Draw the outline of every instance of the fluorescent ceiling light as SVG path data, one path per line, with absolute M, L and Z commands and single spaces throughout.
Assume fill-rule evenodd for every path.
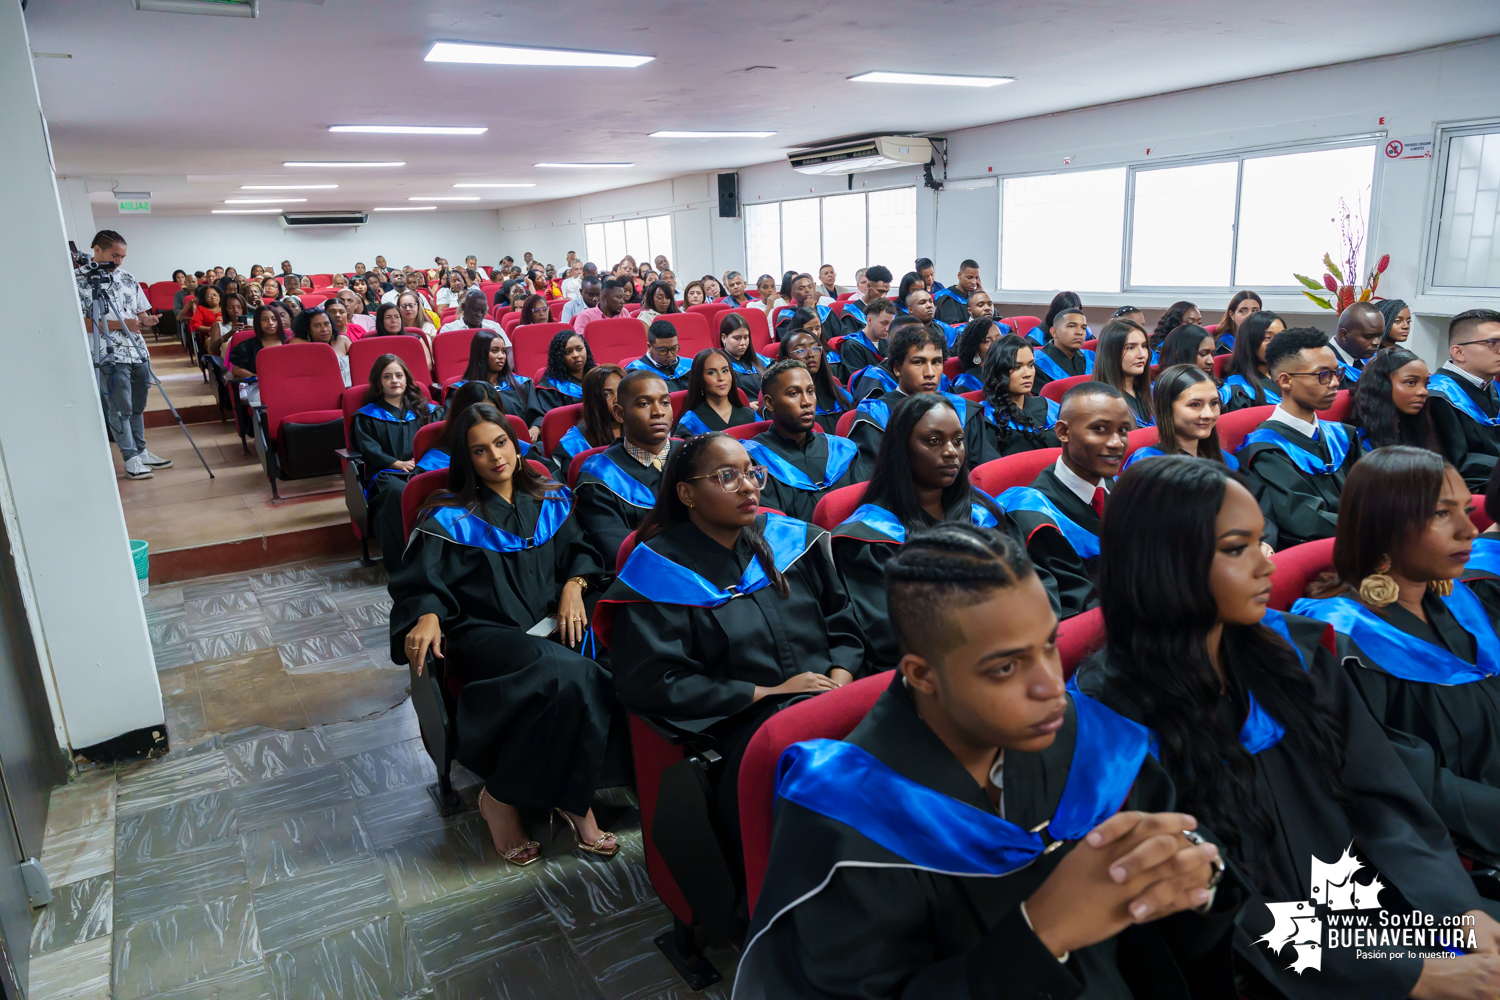
M 329 190 L 338 188 L 338 184 L 303 184 L 281 185 L 272 184 L 258 185 L 241 185 L 239 190 Z
M 635 163 L 623 162 L 600 162 L 596 163 L 574 162 L 540 162 L 533 165 L 538 168 L 583 169 L 608 168 L 626 168 L 633 167 Z
M 281 212 L 281 208 L 256 209 L 221 209 L 211 210 L 211 214 L 275 214 Z
M 405 206 L 383 207 L 375 207 L 373 210 L 377 212 L 394 212 L 423 211 L 436 210 L 436 205 L 426 205 L 424 206 Z
M 226 199 L 224 204 L 278 204 L 290 202 L 299 203 L 306 202 L 307 198 L 246 198 Z
M 487 127 L 410 125 L 331 125 L 327 131 L 338 133 L 418 134 L 435 135 L 479 135 L 487 132 Z
M 452 187 L 460 189 L 503 188 L 525 188 L 536 187 L 535 183 L 481 183 L 473 182 L 471 183 L 455 183 Z
M 653 60 L 652 56 L 487 44 L 439 41 L 433 44 L 423 61 L 497 65 L 635 68 Z
M 705 131 L 683 130 L 659 130 L 648 135 L 653 138 L 762 138 L 777 135 L 775 131 Z
M 990 77 L 874 71 L 858 75 L 848 78 L 850 82 L 866 82 L 973 87 L 990 87 L 1011 82 L 1015 79 L 1011 77 Z
M 196 14 L 254 18 L 258 17 L 258 0 L 133 0 L 133 7 L 137 10 L 171 13 Z
M 406 166 L 405 161 L 284 161 L 283 166 L 288 167 L 317 167 L 340 168 L 373 167 L 397 167 Z
M 479 196 L 410 196 L 409 201 L 458 201 L 471 202 L 481 200 Z

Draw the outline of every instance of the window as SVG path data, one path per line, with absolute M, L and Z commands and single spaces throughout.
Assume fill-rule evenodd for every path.
M 762 274 L 771 274 L 779 282 L 784 271 L 793 269 L 815 275 L 823 263 L 833 264 L 838 282 L 852 287 L 857 269 L 880 263 L 900 274 L 910 269 L 916 253 L 916 188 L 901 188 L 883 191 L 854 193 L 744 206 L 747 278 L 752 283 Z
M 1487 289 L 1500 294 L 1500 240 L 1496 239 L 1500 221 L 1500 126 L 1489 124 L 1442 131 L 1438 147 L 1443 184 L 1436 216 L 1436 237 L 1432 248 L 1431 287 L 1462 289 Z
M 1130 281 L 1133 286 L 1223 286 L 1231 283 L 1236 185 L 1238 181 L 1238 163 L 1232 161 L 1136 172 L 1134 176 Z
M 639 265 L 649 264 L 658 255 L 673 259 L 671 218 L 668 214 L 649 217 L 589 224 L 585 225 L 586 258 L 597 265 L 602 273 L 610 271 L 626 255 L 633 256 Z
M 1044 175 L 1007 178 L 1003 181 L 1001 225 L 1001 288 L 1025 290 L 1070 289 L 1081 292 L 1118 292 L 1120 280 L 1120 250 L 1123 230 L 1126 174 L 1125 167 Z

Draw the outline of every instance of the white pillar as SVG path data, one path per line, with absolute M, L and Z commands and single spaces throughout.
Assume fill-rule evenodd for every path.
M 88 189 L 88 182 L 82 178 L 58 176 L 57 180 L 66 240 L 73 240 L 81 250 L 87 252 L 91 239 L 97 230 Z
M 8 300 L 34 306 L 16 310 L 3 331 L 7 371 L 24 374 L 25 391 L 0 394 L 0 513 L 4 516 L 61 743 L 77 749 L 140 730 L 160 729 L 164 720 L 160 690 L 127 540 L 127 533 L 66 245 L 61 206 L 50 163 L 27 33 L 19 0 L 0 0 L 0 137 L 0 218 L 6 219 L 6 239 L 0 241 L 0 284 Z

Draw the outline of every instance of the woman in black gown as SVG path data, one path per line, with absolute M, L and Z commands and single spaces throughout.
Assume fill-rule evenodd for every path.
M 1500 618 L 1500 465 L 1490 474 L 1486 487 L 1482 508 L 1492 525 L 1472 542 L 1472 552 L 1463 579 L 1483 602 L 1493 619 Z
M 541 380 L 533 386 L 532 403 L 526 414 L 527 424 L 538 429 L 545 414 L 553 408 L 580 402 L 582 398 L 582 379 L 596 365 L 591 350 L 582 335 L 568 330 L 563 330 L 555 334 L 549 344 L 547 366 Z
M 1112 320 L 1102 329 L 1096 351 L 1097 360 L 1093 380 L 1111 385 L 1122 393 L 1134 416 L 1137 428 L 1155 424 L 1151 392 L 1150 348 L 1147 334 L 1143 327 L 1129 320 Z
M 1263 310 L 1251 315 L 1238 326 L 1231 358 L 1224 370 L 1224 382 L 1220 389 L 1221 402 L 1225 413 L 1254 406 L 1274 405 L 1280 402 L 1281 395 L 1269 373 L 1265 358 L 1265 349 L 1274 337 L 1286 329 L 1284 321 L 1274 312 Z
M 1374 450 L 1352 469 L 1342 493 L 1334 552 L 1337 586 L 1318 589 L 1323 598 L 1298 600 L 1293 611 L 1333 625 L 1339 657 L 1372 712 L 1399 749 L 1418 751 L 1407 763 L 1445 821 L 1461 851 L 1489 869 L 1500 865 L 1500 646 L 1490 609 L 1460 580 L 1478 534 L 1467 513 L 1472 498 L 1461 476 L 1437 454 L 1414 447 L 1394 446 Z
M 738 385 L 746 394 L 753 404 L 759 393 L 761 378 L 773 361 L 759 354 L 754 348 L 750 326 L 745 316 L 731 311 L 724 314 L 720 323 L 720 342 L 725 352 L 729 355 Z
M 475 332 L 471 341 L 468 363 L 462 378 L 448 386 L 449 392 L 469 381 L 486 381 L 498 389 L 507 414 L 525 418 L 535 405 L 532 396 L 533 385 L 530 377 L 518 374 L 514 371 L 512 344 L 503 332 L 482 328 Z M 534 443 L 539 433 L 539 427 L 531 437 Z
M 614 836 L 597 828 L 590 803 L 601 777 L 614 703 L 608 671 L 576 650 L 589 648 L 584 594 L 604 570 L 572 514 L 569 491 L 537 474 L 518 454 L 510 423 L 493 405 L 476 404 L 450 423 L 448 449 L 453 456 L 448 491 L 435 494 L 422 510 L 401 571 L 391 577 L 391 656 L 422 673 L 428 655 L 440 658 L 465 682 L 458 699 L 458 761 L 486 779 L 479 806 L 498 852 L 510 863 L 524 866 L 540 858 L 540 845 L 527 839 L 517 809 L 558 810 L 572 827 L 579 850 L 610 857 L 619 850 Z M 555 614 L 557 641 L 533 628 Z
M 350 447 L 362 456 L 365 464 L 365 496 L 372 532 L 380 546 L 388 573 L 399 568 L 404 540 L 401 517 L 401 493 L 416 464 L 413 458 L 416 431 L 440 415 L 440 411 L 427 401 L 402 360 L 394 354 L 384 354 L 377 358 L 371 368 L 364 406 L 353 416 L 350 435 Z
M 1221 841 L 1225 858 L 1252 893 L 1239 914 L 1234 967 L 1242 994 L 1261 998 L 1490 996 L 1500 970 L 1495 923 L 1460 862 L 1445 828 L 1333 654 L 1322 643 L 1324 624 L 1267 609 L 1273 565 L 1258 544 L 1265 524 L 1256 501 L 1237 475 L 1218 463 L 1163 456 L 1142 461 L 1122 474 L 1111 494 L 1103 525 L 1100 594 L 1109 644 L 1076 675 L 1080 689 L 1154 731 L 1158 756 L 1176 786 L 1178 807 L 1200 819 L 1200 830 Z M 1373 922 L 1377 906 L 1393 916 L 1416 909 L 1442 918 L 1472 914 L 1475 946 L 1489 954 L 1430 960 L 1400 948 L 1378 951 L 1322 947 L 1317 971 L 1290 972 L 1311 957 L 1307 945 L 1293 943 L 1292 915 L 1335 901 L 1328 884 L 1352 893 Z
M 712 347 L 698 352 L 692 363 L 681 415 L 672 436 L 683 438 L 755 422 L 758 418 L 754 411 L 739 401 L 737 379 L 727 352 Z
M 1033 346 L 1023 337 L 1010 333 L 1000 338 L 988 350 L 984 364 L 985 386 L 984 418 L 981 450 L 972 458 L 975 465 L 997 458 L 1026 451 L 1060 446 L 1053 429 L 1061 408 L 1056 401 L 1032 394 L 1036 372 Z
M 1006 335 L 1006 327 L 992 319 L 981 318 L 972 321 L 963 327 L 954 346 L 954 354 L 959 360 L 960 375 L 952 382 L 951 391 L 955 393 L 983 390 L 983 364 L 993 344 Z
M 595 447 L 606 447 L 618 440 L 622 432 L 622 423 L 615 419 L 613 408 L 617 388 L 625 373 L 623 367 L 613 364 L 604 364 L 593 367 L 584 377 L 582 385 L 582 409 L 580 419 L 563 436 L 550 455 L 561 474 L 565 476 L 573 458 Z

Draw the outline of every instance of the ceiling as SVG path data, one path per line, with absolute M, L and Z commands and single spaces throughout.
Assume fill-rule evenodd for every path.
M 582 194 L 699 171 L 729 169 L 780 159 L 789 148 L 856 132 L 931 133 L 1500 34 L 1500 4 L 1453 0 L 1365 0 L 1356 10 L 1315 0 L 1158 0 L 1138 5 L 1109 0 L 897 2 L 893 0 L 756 0 L 754 4 L 645 0 L 617 9 L 570 0 L 523 4 L 484 0 L 262 0 L 257 20 L 134 11 L 129 0 L 30 0 L 26 16 L 33 52 L 72 55 L 34 61 L 59 173 L 152 192 L 153 213 L 201 215 L 230 197 L 267 196 L 238 189 L 250 183 L 338 183 L 338 190 L 298 192 L 288 211 L 404 205 L 414 196 L 481 194 L 482 202 L 449 202 L 438 210 L 494 207 Z M 657 59 L 637 69 L 531 68 L 423 63 L 430 42 L 441 39 L 649 54 Z M 852 83 L 846 77 L 875 69 L 1015 76 L 1016 83 L 985 89 Z M 329 124 L 488 125 L 482 137 L 330 134 Z M 286 159 L 400 159 L 407 166 L 388 169 L 297 169 L 280 166 Z M 776 130 L 769 139 L 647 139 L 657 129 Z M 633 161 L 631 170 L 547 170 L 536 161 Z M 461 181 L 534 182 L 533 188 L 462 192 L 451 186 Z

